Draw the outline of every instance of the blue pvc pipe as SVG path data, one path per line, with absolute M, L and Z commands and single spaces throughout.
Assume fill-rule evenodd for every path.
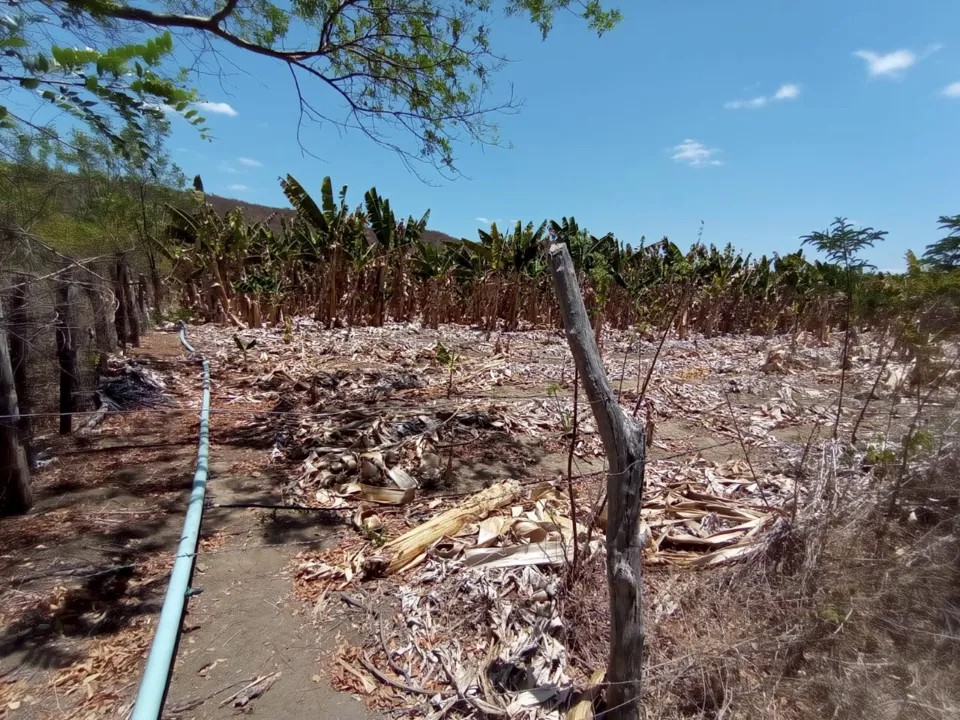
M 194 353 L 196 351 L 191 344 L 187 341 L 185 333 L 185 326 L 181 321 L 180 326 L 179 335 L 181 343 L 190 353 Z
M 210 386 L 209 363 L 203 360 L 203 389 L 197 464 L 182 533 L 171 575 L 144 672 L 130 720 L 159 720 L 172 668 L 186 600 L 190 592 L 189 584 L 195 559 L 208 475 L 209 449 Z M 181 342 L 193 353 L 193 348 L 188 344 L 181 327 Z

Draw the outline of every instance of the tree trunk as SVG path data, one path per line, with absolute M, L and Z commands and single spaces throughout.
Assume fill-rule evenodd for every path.
M 330 275 L 329 296 L 328 301 L 329 305 L 327 326 L 330 330 L 338 325 L 338 314 L 339 295 L 338 290 L 338 279 L 340 251 L 339 246 L 334 246 L 330 268 Z
M 394 269 L 392 280 L 391 300 L 393 320 L 397 321 L 408 321 L 405 282 L 406 273 L 405 268 L 405 262 L 407 250 L 405 247 L 399 253 L 397 263 Z
M 20 441 L 19 428 L 19 410 L 13 370 L 11 364 L 3 313 L 2 304 L 0 304 L 0 515 L 21 514 L 29 510 L 33 503 L 33 497 L 26 453 Z
M 153 287 L 154 301 L 155 308 L 158 314 L 162 313 L 162 309 L 164 297 L 164 290 L 162 280 L 157 263 L 155 254 L 151 251 L 148 255 L 150 267 L 151 282 Z
M 27 339 L 29 331 L 28 316 L 26 309 L 26 284 L 30 281 L 26 275 L 18 275 L 14 278 L 16 284 L 11 293 L 9 329 L 8 336 L 14 386 L 16 393 L 20 416 L 17 423 L 20 440 L 29 461 L 32 457 L 31 450 L 31 427 L 28 382 L 29 352 L 30 344 Z
M 486 330 L 486 340 L 489 340 L 492 333 L 497 327 L 499 319 L 499 309 L 502 284 L 502 279 L 498 272 L 495 286 L 493 286 L 493 296 L 488 298 L 487 310 L 490 314 L 488 316 Z
M 678 319 L 677 328 L 678 337 L 681 341 L 686 339 L 688 324 L 688 310 L 684 308 Z
M 196 284 L 193 280 L 189 280 L 186 285 L 186 291 L 188 307 L 195 312 L 199 312 L 201 309 L 202 301 L 198 290 Z
M 351 293 L 349 308 L 349 319 L 348 323 L 351 330 L 356 323 L 357 297 L 361 291 L 361 285 L 362 275 L 358 272 L 353 282 L 353 289 Z
M 430 307 L 431 317 L 430 329 L 438 330 L 442 317 L 441 307 L 443 290 L 440 279 L 432 279 L 431 283 Z
M 522 278 L 516 277 L 513 288 L 511 304 L 510 315 L 507 328 L 511 331 L 515 331 L 518 329 L 521 303 L 522 297 Z
M 146 333 L 150 325 L 147 279 L 145 275 L 141 273 L 138 277 L 137 288 L 137 300 L 140 313 L 141 326 L 144 333 Z
M 635 720 L 639 719 L 644 633 L 642 606 L 642 552 L 644 543 L 640 533 L 640 514 L 644 481 L 645 441 L 643 428 L 634 424 L 619 405 L 606 376 L 566 244 L 552 243 L 548 252 L 553 280 L 568 342 L 601 436 L 610 468 L 607 481 L 608 515 L 606 534 L 607 569 L 611 612 L 610 651 L 606 680 L 608 684 L 604 717 L 608 720 Z
M 129 330 L 129 339 L 133 347 L 140 347 L 141 331 L 141 325 L 139 313 L 137 305 L 134 285 L 131 272 L 128 266 L 124 262 L 123 267 L 123 276 L 124 280 L 123 284 L 127 305 L 127 318 Z
M 118 259 L 115 266 L 115 274 L 114 291 L 116 303 L 115 326 L 118 341 L 118 345 L 124 353 L 129 339 L 127 328 L 127 319 L 126 296 L 123 291 L 122 278 L 122 262 Z
M 593 321 L 592 329 L 595 341 L 599 352 L 602 345 L 602 315 L 599 303 L 596 304 L 596 306 Z
M 56 342 L 59 371 L 59 408 L 60 412 L 59 431 L 61 435 L 71 434 L 73 414 L 75 409 L 74 392 L 77 375 L 75 338 L 76 332 L 71 303 L 74 299 L 72 295 L 72 279 L 66 274 L 58 284 L 56 295 Z
M 105 288 L 87 284 L 84 288 L 91 305 L 94 321 L 94 339 L 97 349 L 104 353 L 114 352 L 117 345 L 110 330 L 112 320 L 111 316 L 114 312 L 112 299 Z
M 326 274 L 318 273 L 319 277 L 315 279 L 316 286 L 316 302 L 314 310 L 314 321 L 318 323 L 322 322 L 326 322 L 327 315 L 329 308 L 329 301 L 324 299 L 324 295 L 327 291 L 326 286 Z
M 140 331 L 136 307 L 133 297 L 132 288 L 130 283 L 129 272 L 122 257 L 118 257 L 116 267 L 117 289 L 117 297 L 119 304 L 119 310 L 117 324 L 118 337 L 120 338 L 121 346 L 125 349 L 126 342 L 135 347 L 140 347 Z
M 384 326 L 386 305 L 386 287 L 385 283 L 386 277 L 386 269 L 385 265 L 381 263 L 376 267 L 376 290 L 376 299 L 373 325 L 379 327 Z

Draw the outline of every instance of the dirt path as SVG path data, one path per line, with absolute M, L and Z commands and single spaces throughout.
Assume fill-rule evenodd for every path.
M 193 583 L 203 591 L 191 600 L 164 717 L 203 718 L 228 718 L 237 714 L 232 702 L 220 704 L 255 678 L 280 673 L 271 689 L 253 703 L 255 714 L 271 718 L 368 718 L 362 704 L 347 695 L 332 691 L 325 676 L 323 655 L 336 647 L 338 637 L 349 629 L 323 618 L 313 618 L 301 602 L 291 598 L 290 560 L 301 550 L 330 544 L 337 529 L 322 526 L 315 515 L 255 509 L 213 508 L 206 512 L 202 527 L 216 539 L 216 548 L 200 555 Z M 255 471 L 256 476 L 241 473 L 262 461 L 263 452 L 231 446 L 219 439 L 216 418 L 212 430 L 210 497 L 212 503 L 279 503 L 279 496 L 268 489 L 280 479 L 274 474 Z
M 36 506 L 28 515 L 0 521 L 0 719 L 87 718 L 125 717 L 135 697 L 181 529 L 195 465 L 200 377 L 196 365 L 187 362 L 174 334 L 152 333 L 133 357 L 165 378 L 171 404 L 161 410 L 111 415 L 92 433 L 61 437 L 41 429 L 36 446 L 52 455 L 52 463 L 35 473 Z M 330 688 L 317 656 L 336 646 L 337 624 L 316 622 L 291 595 L 291 579 L 284 572 L 292 556 L 305 547 L 319 547 L 332 532 L 311 518 L 290 513 L 227 508 L 206 511 L 193 584 L 204 591 L 191 599 L 164 717 L 209 718 L 232 716 L 237 710 L 219 703 L 258 676 L 281 671 L 277 684 L 247 708 L 270 718 L 301 718 L 308 713 L 347 718 L 365 717 L 362 704 Z M 268 455 L 246 447 L 243 438 L 230 432 L 246 421 L 222 415 L 213 418 L 209 500 L 214 503 L 277 502 L 270 489 L 278 477 L 260 469 Z

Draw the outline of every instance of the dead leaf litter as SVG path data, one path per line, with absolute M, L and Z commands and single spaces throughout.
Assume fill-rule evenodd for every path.
M 295 575 L 297 593 L 314 603 L 314 617 L 323 615 L 337 596 L 364 614 L 365 642 L 340 648 L 330 665 L 338 688 L 365 697 L 372 706 L 398 708 L 425 717 L 483 714 L 504 717 L 559 717 L 561 712 L 583 713 L 598 684 L 597 668 L 574 665 L 565 648 L 564 603 L 563 576 L 577 544 L 583 564 L 602 558 L 603 513 L 592 532 L 587 514 L 602 490 L 603 472 L 575 473 L 578 518 L 572 510 L 565 480 L 556 472 L 491 478 L 471 489 L 459 471 L 464 457 L 510 454 L 519 439 L 554 453 L 567 453 L 572 425 L 572 366 L 563 336 L 554 330 L 499 334 L 493 339 L 469 328 L 445 326 L 434 332 L 414 323 L 321 332 L 311 321 L 299 319 L 290 343 L 276 330 L 245 331 L 245 341 L 256 338 L 259 357 L 238 354 L 219 333 L 203 333 L 218 363 L 236 373 L 230 402 L 271 409 L 254 421 L 268 443 L 271 460 L 291 467 L 290 480 L 281 488 L 286 502 L 342 512 L 354 529 L 331 548 L 299 555 Z M 642 522 L 646 565 L 690 570 L 744 561 L 761 551 L 792 505 L 807 493 L 789 469 L 802 446 L 800 431 L 812 432 L 835 413 L 839 345 L 801 336 L 792 343 L 741 336 L 667 341 L 642 404 L 654 454 L 647 464 Z M 627 413 L 632 411 L 656 344 L 626 333 L 604 333 L 606 369 Z M 588 408 L 580 405 L 574 460 L 602 459 L 602 446 Z M 872 383 L 875 360 L 867 350 L 847 375 L 851 387 Z M 712 459 L 696 451 L 708 441 L 728 448 L 727 459 Z M 840 419 L 845 429 L 856 419 L 849 410 Z M 687 432 L 660 432 L 673 423 Z M 792 429 L 797 440 L 782 439 Z

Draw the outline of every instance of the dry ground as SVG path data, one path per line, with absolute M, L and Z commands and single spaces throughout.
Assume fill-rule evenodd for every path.
M 15 719 L 126 717 L 136 692 L 179 536 L 196 460 L 200 376 L 197 364 L 188 363 L 174 333 L 152 333 L 132 356 L 165 376 L 175 408 L 109 416 L 95 433 L 74 437 L 40 436 L 37 446 L 52 453 L 56 461 L 36 473 L 37 504 L 28 516 L 0 520 L 0 569 L 4 588 L 0 611 L 0 717 Z M 289 561 L 304 546 L 322 547 L 330 530 L 310 520 L 259 509 L 208 509 L 193 584 L 203 591 L 191 599 L 164 717 L 209 718 L 233 716 L 233 704 L 219 704 L 256 677 L 279 669 L 282 678 L 254 705 L 266 717 L 293 718 L 322 714 L 345 718 L 367 717 L 358 702 L 334 692 L 319 676 L 318 657 L 333 638 L 350 630 L 335 622 L 316 630 L 311 618 L 305 621 L 290 593 Z M 219 415 L 212 426 L 210 501 L 222 503 L 276 502 L 268 459 L 230 438 L 234 422 Z
M 322 460 L 324 444 L 368 449 L 386 428 L 438 420 L 444 479 L 409 506 L 377 506 L 387 531 L 399 533 L 473 492 L 510 478 L 531 484 L 556 480 L 567 471 L 573 370 L 561 333 L 543 331 L 492 336 L 460 326 L 431 331 L 412 325 L 325 331 L 299 318 L 291 336 L 278 329 L 241 332 L 241 344 L 257 343 L 243 352 L 228 329 L 209 326 L 189 329 L 191 340 L 214 369 L 210 502 L 221 505 L 298 505 L 328 510 L 211 507 L 204 516 L 202 544 L 193 583 L 203 591 L 191 600 L 164 717 L 221 718 L 238 712 L 227 699 L 251 680 L 278 673 L 276 683 L 249 707 L 265 718 L 368 717 L 358 694 L 336 693 L 329 685 L 340 648 L 369 639 L 371 621 L 336 594 L 307 604 L 293 595 L 293 572 L 310 553 L 381 544 L 386 539 L 350 525 L 358 500 L 331 494 L 331 473 L 308 465 Z M 93 435 L 42 440 L 57 461 L 36 474 L 39 503 L 27 517 L 0 520 L 0 568 L 6 589 L 0 605 L 0 718 L 123 717 L 135 693 L 180 527 L 194 463 L 199 395 L 199 367 L 187 361 L 172 332 L 149 334 L 137 357 L 166 376 L 175 408 L 109 417 Z M 777 339 L 740 337 L 667 341 L 640 412 L 655 428 L 648 476 L 653 484 L 739 460 L 740 498 L 757 503 L 761 487 L 778 507 L 794 496 L 790 465 L 832 416 L 838 390 L 837 341 L 825 346 L 803 341 L 782 373 L 761 371 L 772 350 L 787 344 Z M 608 333 L 604 350 L 609 374 L 631 411 L 657 343 Z M 572 463 L 580 499 L 595 497 L 601 482 L 604 457 L 587 407 L 580 405 L 579 444 Z M 648 576 L 651 615 L 680 623 L 677 570 L 667 565 Z M 603 575 L 594 567 L 591 585 L 599 594 L 571 604 L 568 613 L 602 634 Z M 850 374 L 855 393 L 873 383 L 875 350 L 865 343 Z M 874 431 L 900 421 L 900 409 L 883 396 L 868 411 L 865 424 Z M 358 587 L 355 605 L 379 598 L 387 615 L 398 601 L 383 584 Z M 602 657 L 602 637 L 593 646 L 581 639 L 570 655 L 587 669 Z M 671 640 L 651 634 L 652 656 L 669 657 Z M 438 341 L 454 354 L 453 372 L 436 358 Z M 848 433 L 862 401 L 854 400 L 841 426 Z M 713 697 L 687 716 L 714 717 L 703 708 L 723 705 Z M 409 471 L 423 482 L 411 457 Z

